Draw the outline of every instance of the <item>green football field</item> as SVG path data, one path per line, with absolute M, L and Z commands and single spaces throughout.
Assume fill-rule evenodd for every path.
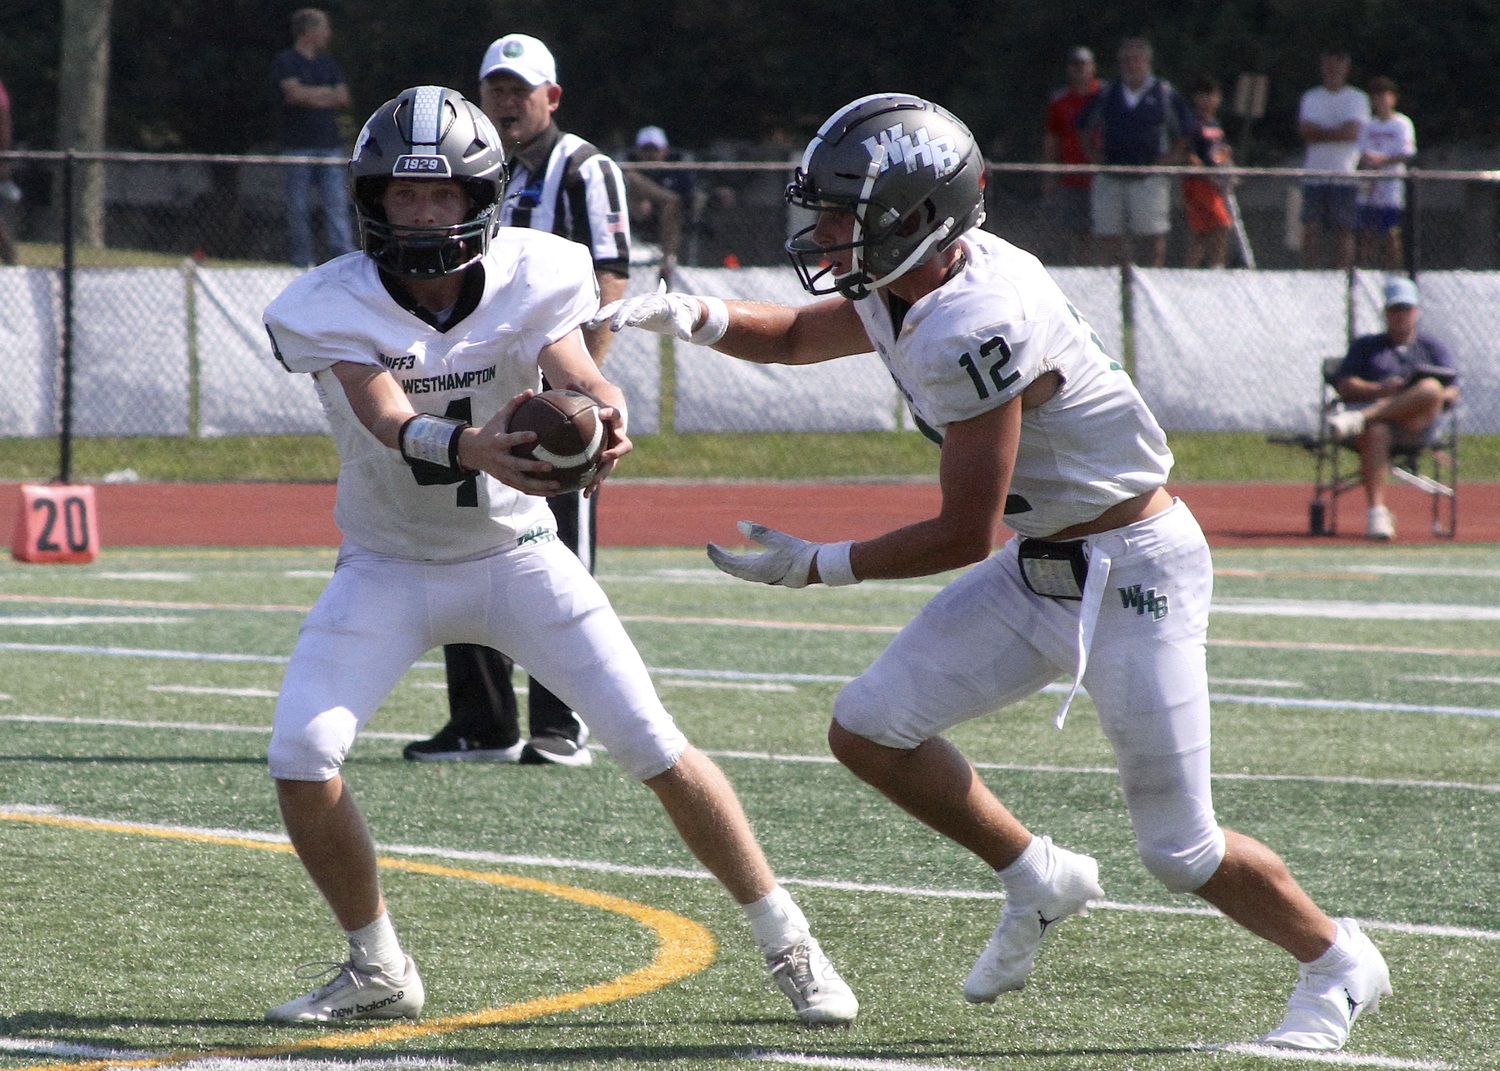
M 1099 858 L 1107 902 L 1050 935 L 1029 986 L 989 1007 L 964 1004 L 959 985 L 997 917 L 1000 903 L 984 866 L 898 812 L 830 760 L 823 735 L 834 695 L 939 586 L 925 581 L 786 591 L 726 579 L 696 551 L 604 550 L 598 572 L 680 723 L 734 781 L 773 862 L 863 1005 L 850 1030 L 806 1031 L 767 983 L 740 913 L 677 842 L 653 797 L 603 757 L 588 770 L 404 763 L 400 747 L 440 725 L 445 709 L 438 652 L 411 670 L 356 746 L 346 773 L 379 842 L 390 911 L 428 986 L 427 1012 L 418 1024 L 317 1029 L 266 1026 L 263 1009 L 312 987 L 293 973 L 300 963 L 344 958 L 343 939 L 284 841 L 263 759 L 282 665 L 334 562 L 327 550 L 110 550 L 93 566 L 0 566 L 0 1069 L 191 1066 L 213 1071 L 482 1067 L 752 1069 L 812 1067 L 864 1071 L 988 1069 L 1494 1068 L 1500 1048 L 1500 562 L 1494 546 L 1219 551 L 1210 654 L 1216 733 L 1216 803 L 1222 822 L 1268 841 L 1329 913 L 1358 917 L 1389 960 L 1395 990 L 1337 1057 L 1278 1056 L 1245 1045 L 1277 1022 L 1295 976 L 1292 961 L 1186 897 L 1164 893 L 1136 860 L 1109 753 L 1087 700 L 1075 703 L 1064 731 L 1051 728 L 1059 694 L 1044 694 L 952 734 L 1000 795 L 1035 830 Z

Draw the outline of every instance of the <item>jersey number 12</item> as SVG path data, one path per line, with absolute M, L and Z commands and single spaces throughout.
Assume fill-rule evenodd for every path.
M 994 336 L 979 346 L 979 362 L 967 352 L 960 358 L 959 363 L 969 375 L 980 399 L 988 399 L 991 392 L 985 381 L 985 374 L 981 373 L 980 364 L 988 361 L 998 349 L 999 357 L 985 371 L 996 392 L 1002 392 L 1021 377 L 1019 371 L 1001 374 L 1012 358 L 1012 352 L 1003 336 Z

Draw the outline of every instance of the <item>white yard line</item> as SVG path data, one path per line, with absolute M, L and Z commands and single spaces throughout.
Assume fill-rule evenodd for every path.
M 425 845 L 378 844 L 378 852 L 500 866 L 521 866 L 644 877 L 717 881 L 710 873 L 703 869 L 636 866 L 603 861 L 454 849 Z M 778 879 L 784 884 L 925 899 L 956 900 L 1001 900 L 1003 895 L 997 890 L 958 890 L 897 886 L 836 880 L 782 876 Z M 1362 928 L 1469 941 L 1476 940 L 1500 942 L 1500 932 L 1435 924 L 1417 924 L 1358 919 Z M 114 824 L 151 831 L 254 840 L 269 843 L 288 843 L 284 834 L 152 823 L 110 821 Z M 1186 917 L 1216 918 L 1220 913 L 1209 907 L 1100 901 L 1090 909 Z M 38 814 L 88 822 L 101 821 L 97 817 L 67 814 L 53 807 L 0 801 L 0 816 Z

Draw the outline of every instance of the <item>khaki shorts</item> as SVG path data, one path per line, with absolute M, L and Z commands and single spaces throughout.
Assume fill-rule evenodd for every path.
M 1166 234 L 1170 229 L 1170 213 L 1171 195 L 1169 178 L 1164 175 L 1130 177 L 1112 174 L 1097 174 L 1092 187 L 1091 206 L 1094 234 L 1101 237 L 1113 237 L 1122 235 L 1151 236 Z

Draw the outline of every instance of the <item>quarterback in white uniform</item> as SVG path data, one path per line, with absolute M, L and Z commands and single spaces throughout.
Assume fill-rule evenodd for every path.
M 277 356 L 290 371 L 314 374 L 341 456 L 335 516 L 345 538 L 332 580 L 303 624 L 277 704 L 268 762 L 292 844 L 349 939 L 350 955 L 325 985 L 266 1012 L 272 1022 L 317 1022 L 418 1016 L 425 1000 L 421 978 L 396 937 L 377 878 L 372 839 L 339 771 L 358 733 L 401 677 L 426 650 L 455 641 L 505 649 L 585 717 L 613 758 L 656 793 L 690 849 L 740 903 L 773 977 L 805 1023 L 848 1023 L 858 1004 L 809 932 L 805 917 L 776 881 L 731 787 L 716 766 L 688 743 L 654 692 L 645 666 L 600 588 L 575 556 L 558 542 L 543 496 L 557 488 L 548 464 L 509 453 L 535 435 L 505 431 L 512 412 L 537 389 L 540 374 L 597 398 L 610 440 L 590 493 L 630 448 L 623 397 L 590 360 L 579 328 L 597 311 L 598 297 L 588 250 L 547 233 L 495 227 L 505 170 L 499 136 L 480 110 L 454 91 L 425 85 L 403 92 L 368 119 L 349 165 L 363 248 L 297 278 L 266 310 L 265 321 Z
M 1074 679 L 1057 724 L 1080 684 L 1086 685 L 1115 752 L 1141 861 L 1169 890 L 1195 893 L 1250 930 L 1282 947 L 1303 964 L 1284 1019 L 1263 1041 L 1292 1048 L 1333 1049 L 1343 1046 L 1355 1018 L 1390 990 L 1384 959 L 1351 919 L 1332 920 L 1316 906 L 1269 847 L 1217 824 L 1211 802 L 1206 637 L 1212 570 L 1207 543 L 1186 505 L 1163 490 L 1172 459 L 1163 433 L 1128 378 L 1034 257 L 978 227 L 983 218 L 983 164 L 968 128 L 942 108 L 907 95 L 881 94 L 854 101 L 825 122 L 802 158 L 787 199 L 817 213 L 816 222 L 786 243 L 805 288 L 828 299 L 798 308 L 668 293 L 636 297 L 601 309 L 600 320 L 659 331 L 761 363 L 808 364 L 876 349 L 926 432 L 941 444 L 939 516 L 864 541 L 818 544 L 743 521 L 740 528 L 764 549 L 738 553 L 710 544 L 714 564 L 742 579 L 792 587 L 927 575 L 974 566 L 938 594 L 836 701 L 828 739 L 838 760 L 906 810 L 988 862 L 1007 893 L 1001 919 L 963 986 L 966 999 L 983 1003 L 1024 985 L 1047 928 L 1102 897 L 1096 861 L 1035 836 L 988 789 L 942 731 L 1039 691 L 1062 670 Z M 1018 534 L 992 555 L 993 538 L 1003 522 Z

